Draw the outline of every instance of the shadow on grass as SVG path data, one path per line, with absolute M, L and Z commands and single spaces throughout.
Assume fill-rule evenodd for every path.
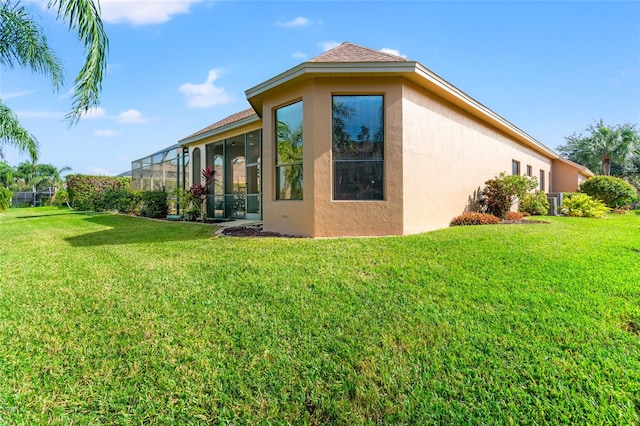
M 77 212 L 72 212 L 58 213 L 52 212 L 54 213 L 40 214 L 17 216 L 14 218 L 18 219 L 30 219 L 46 217 L 50 217 L 66 215 L 71 215 L 86 214 L 86 212 Z
M 97 225 L 108 227 L 107 229 L 66 238 L 65 241 L 75 247 L 83 247 L 105 245 L 115 245 L 149 243 L 163 243 L 173 241 L 181 241 L 198 240 L 210 238 L 214 233 L 216 228 L 212 226 L 186 224 L 188 223 L 157 221 L 121 215 L 99 215 L 83 219 Z

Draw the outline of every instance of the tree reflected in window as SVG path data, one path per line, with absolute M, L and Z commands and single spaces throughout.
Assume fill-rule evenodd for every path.
M 303 171 L 302 162 L 303 158 L 302 101 L 299 101 L 276 110 L 275 116 L 276 122 L 276 198 L 279 200 L 302 200 L 303 196 Z
M 384 144 L 384 111 L 382 95 L 359 95 L 357 96 L 333 96 L 332 110 L 333 126 L 334 200 L 383 200 Z

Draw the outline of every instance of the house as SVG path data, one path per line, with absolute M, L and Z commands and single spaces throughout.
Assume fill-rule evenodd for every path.
M 208 201 L 209 217 L 261 219 L 265 230 L 312 237 L 400 235 L 417 233 L 447 227 L 452 218 L 473 207 L 484 182 L 502 171 L 537 176 L 543 191 L 575 191 L 581 181 L 592 175 L 588 169 L 565 159 L 417 62 L 349 43 L 343 44 L 245 91 L 251 108 L 230 116 L 178 141 L 189 152 L 190 171 L 187 186 L 200 182 L 200 170 L 208 165 L 218 171 Z

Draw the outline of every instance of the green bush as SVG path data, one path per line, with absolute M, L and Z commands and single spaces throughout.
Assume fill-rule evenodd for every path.
M 168 212 L 168 206 L 167 193 L 163 190 L 159 190 L 155 191 L 143 191 L 141 196 L 142 200 L 141 215 L 146 217 L 157 218 L 165 218 Z
M 139 191 L 135 191 L 130 188 L 108 188 L 96 204 L 96 210 L 116 210 L 122 213 L 133 213 L 140 210 L 140 204 L 142 200 L 142 196 Z
M 617 208 L 632 205 L 638 198 L 635 190 L 632 185 L 620 178 L 612 176 L 595 176 L 584 181 L 580 185 L 580 192 L 584 193 L 594 198 L 601 200 L 610 208 Z
M 537 190 L 535 193 L 528 193 L 524 195 L 520 201 L 519 208 L 520 212 L 525 212 L 531 215 L 547 215 L 550 205 L 545 192 Z
M 102 199 L 106 191 L 110 189 L 131 189 L 130 178 L 122 178 L 103 176 L 77 175 L 67 175 L 67 189 L 71 206 L 79 210 L 85 210 L 94 211 L 103 209 L 105 203 Z
M 68 192 L 66 189 L 59 189 L 54 195 L 51 199 L 50 204 L 50 205 L 54 206 L 61 207 L 68 205 L 69 201 L 69 197 Z
M 496 177 L 485 182 L 485 187 L 482 192 L 483 198 L 483 209 L 489 213 L 501 219 L 505 218 L 507 213 L 515 202 L 529 191 L 536 188 L 538 184 L 536 177 L 530 177 L 519 175 L 508 175 L 504 172 L 500 172 Z
M 500 224 L 500 219 L 493 215 L 484 213 L 473 212 L 469 212 L 462 215 L 456 217 L 451 221 L 450 226 L 482 225 L 495 224 Z
M 568 193 L 563 195 L 563 199 L 561 209 L 561 211 L 564 215 L 578 217 L 583 217 L 600 218 L 605 216 L 610 210 L 603 202 L 588 195 L 583 193 Z
M 0 186 L 0 212 L 9 209 L 10 205 L 10 202 L 13 195 L 11 191 L 4 187 Z

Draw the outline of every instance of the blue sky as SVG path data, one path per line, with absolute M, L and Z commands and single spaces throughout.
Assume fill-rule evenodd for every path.
M 564 142 L 564 137 L 582 130 L 595 119 L 603 118 L 608 124 L 640 123 L 640 2 L 516 2 L 286 1 L 162 1 L 102 0 L 103 17 L 110 41 L 109 66 L 104 82 L 100 107 L 70 129 L 63 118 L 72 105 L 68 92 L 82 61 L 83 52 L 73 35 L 42 9 L 41 2 L 26 3 L 39 17 L 51 44 L 65 62 L 68 86 L 54 94 L 48 78 L 21 70 L 0 69 L 0 95 L 18 114 L 23 123 L 41 143 L 40 162 L 71 167 L 74 173 L 117 174 L 129 169 L 131 161 L 155 152 L 218 120 L 248 107 L 244 91 L 344 41 L 380 50 L 389 49 L 417 61 L 552 149 Z M 28 158 L 5 145 L 5 161 L 14 165 Z

